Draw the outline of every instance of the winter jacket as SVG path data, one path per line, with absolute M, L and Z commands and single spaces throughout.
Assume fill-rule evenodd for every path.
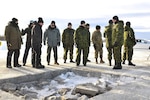
M 136 41 L 133 29 L 130 27 L 129 26 L 125 26 L 124 31 L 124 46 L 127 47 L 133 47 L 136 43 Z
M 73 29 L 67 28 L 63 31 L 62 36 L 62 42 L 64 46 L 65 48 L 65 46 L 69 46 L 69 47 L 74 45 L 74 31 L 76 30 Z
M 47 41 L 48 46 L 54 47 L 58 45 L 60 45 L 60 32 L 58 28 L 54 28 L 54 29 L 50 27 L 47 29 L 46 30 L 44 33 L 44 43 Z
M 89 41 L 89 35 L 88 31 L 85 27 L 81 26 L 78 26 L 80 27 L 76 29 L 74 36 L 74 40 L 77 47 L 78 48 L 85 48 L 89 47 L 89 43 L 90 39 Z
M 31 32 L 32 36 L 32 45 L 37 44 L 41 44 L 42 42 L 42 26 L 40 26 L 36 21 L 35 24 L 32 29 L 32 34 Z
M 20 49 L 21 47 L 22 42 L 21 33 L 19 28 L 18 25 L 14 24 L 16 23 L 10 22 L 5 28 L 5 37 L 7 44 L 7 48 L 10 50 Z
M 103 41 L 102 40 L 102 36 L 101 32 L 96 30 L 96 32 L 95 30 L 92 34 L 92 40 L 93 44 L 97 47 L 102 47 Z
M 124 37 L 123 39 L 124 28 L 123 24 L 120 20 L 119 22 L 114 25 L 113 24 L 112 37 L 112 46 L 122 46 L 123 45 Z
M 112 46 L 112 24 L 109 25 L 105 27 L 104 36 L 106 39 L 106 46 L 107 48 L 111 48 Z
M 22 31 L 22 35 L 28 34 L 27 35 L 26 40 L 26 44 L 27 43 L 31 45 L 31 33 L 32 27 L 29 25 L 26 29 Z

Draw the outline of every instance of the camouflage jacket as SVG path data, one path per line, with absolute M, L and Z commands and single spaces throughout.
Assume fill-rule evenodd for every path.
M 109 48 L 107 47 L 112 47 L 112 25 L 111 24 L 107 26 L 106 25 L 104 32 L 104 36 L 106 39 L 106 47 Z
M 89 40 L 90 42 L 88 30 L 84 27 L 82 26 L 78 26 L 80 27 L 76 29 L 74 36 L 74 40 L 77 47 L 78 48 L 84 48 L 89 47 Z
M 68 28 L 67 28 L 63 31 L 62 36 L 62 43 L 67 46 L 71 46 L 74 45 L 74 31 L 76 30 Z
M 125 26 L 124 31 L 124 46 L 131 46 L 131 47 L 135 45 L 136 43 L 136 41 L 133 29 L 131 27 L 127 26 Z
M 118 46 L 122 46 L 123 44 L 123 36 L 124 30 L 123 23 L 120 22 L 116 23 L 114 26 L 113 24 L 112 35 L 112 46 L 117 45 Z

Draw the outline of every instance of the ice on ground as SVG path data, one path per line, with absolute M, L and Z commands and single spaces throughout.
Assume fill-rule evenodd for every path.
M 105 88 L 108 83 L 112 86 L 116 86 L 121 85 L 132 82 L 134 79 L 135 78 L 130 78 L 124 77 L 120 78 L 110 77 L 106 77 L 109 75 L 106 75 L 106 76 L 102 78 L 92 77 L 85 77 L 78 75 L 77 75 L 72 72 L 67 72 L 66 74 L 62 74 L 56 77 L 62 78 L 61 79 L 65 83 L 61 84 L 57 81 L 55 79 L 51 80 L 49 80 L 49 85 L 43 86 L 42 89 L 38 89 L 35 87 L 23 87 L 23 89 L 24 89 L 38 93 L 38 97 L 40 98 L 48 96 L 55 94 L 56 96 L 59 94 L 56 94 L 58 90 L 62 89 L 63 88 L 70 88 L 72 90 L 74 89 L 76 85 L 88 83 L 91 83 L 95 85 L 95 84 L 100 83 L 101 87 Z M 71 94 L 71 91 L 68 93 L 66 94 Z

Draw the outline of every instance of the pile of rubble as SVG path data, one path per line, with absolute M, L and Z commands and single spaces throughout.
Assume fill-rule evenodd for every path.
M 57 77 L 52 80 L 43 80 L 31 82 L 18 84 L 8 83 L 2 84 L 1 86 L 1 90 L 8 92 L 12 94 L 13 94 L 18 97 L 22 97 L 23 100 L 59 100 L 86 100 L 89 98 L 96 96 L 96 95 L 104 93 L 112 89 L 109 83 L 104 81 L 100 79 L 96 80 L 98 81 L 94 83 L 92 81 L 87 83 L 84 83 L 85 79 L 84 81 L 82 78 L 78 80 L 82 81 L 81 84 L 76 84 L 76 82 L 71 81 L 76 85 L 70 85 L 69 87 L 65 81 L 69 79 L 70 75 L 69 73 L 68 76 L 64 78 L 66 78 L 66 80 L 59 76 Z M 69 84 L 71 84 L 70 82 Z M 88 77 L 87 78 L 88 80 Z

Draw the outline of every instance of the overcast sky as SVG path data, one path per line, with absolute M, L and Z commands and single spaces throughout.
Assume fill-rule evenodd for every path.
M 105 20 L 107 26 L 107 21 L 113 17 L 114 15 L 118 15 L 120 19 L 124 20 L 125 22 L 127 21 L 131 21 L 132 25 L 138 32 L 142 31 L 146 32 L 150 32 L 150 0 L 99 0 L 1 0 L 0 3 L 0 30 L 0 34 L 4 34 L 4 29 L 8 22 L 9 21 L 14 17 L 18 18 L 19 20 L 19 24 L 20 28 L 22 28 L 26 27 L 30 20 L 37 20 L 38 17 L 43 17 L 44 20 L 46 24 L 43 25 L 47 25 L 52 20 L 58 19 L 59 22 L 55 22 L 61 25 L 65 25 L 68 23 L 62 23 L 63 21 L 62 20 L 75 22 L 77 24 L 81 23 L 76 21 L 84 19 L 92 19 L 94 23 L 96 21 L 98 21 L 93 19 L 104 19 L 99 21 L 98 23 Z M 48 26 L 43 26 L 46 27 Z

